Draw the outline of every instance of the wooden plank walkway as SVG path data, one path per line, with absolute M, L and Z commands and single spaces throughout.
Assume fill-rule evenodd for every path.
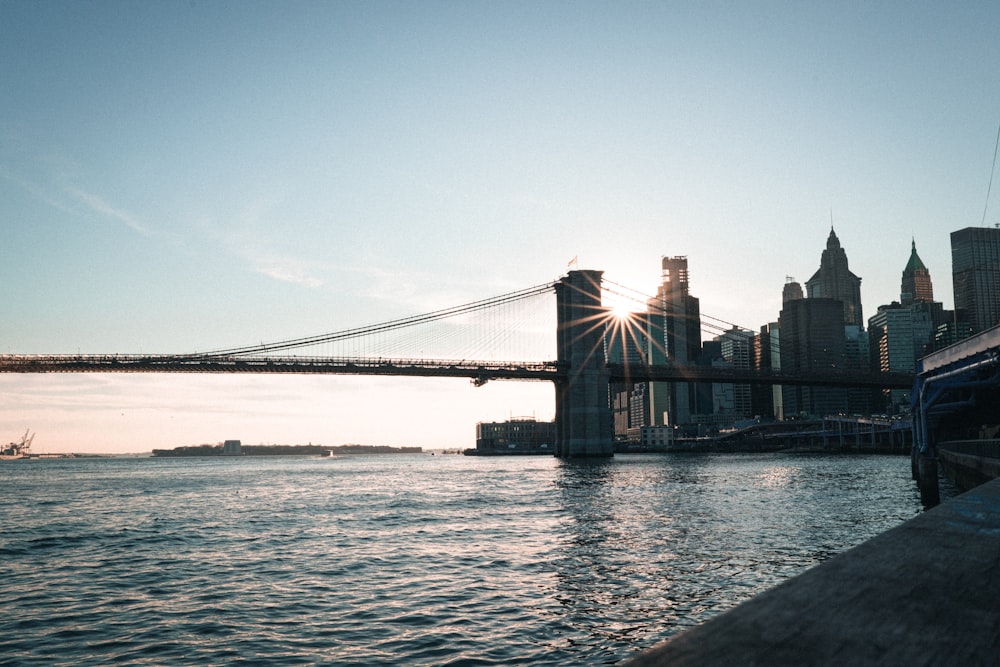
M 1000 478 L 955 497 L 901 525 L 827 561 L 737 607 L 727 611 L 625 662 L 626 667 L 748 666 L 863 665 L 929 665 L 1000 666 Z

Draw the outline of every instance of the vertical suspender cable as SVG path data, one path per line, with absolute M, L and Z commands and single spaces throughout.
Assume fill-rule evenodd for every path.
M 996 138 L 995 147 L 988 188 L 986 197 L 986 201 L 984 205 L 984 211 L 981 224 L 985 226 L 985 221 L 988 207 L 993 177 L 996 165 L 998 148 L 1000 148 L 1000 125 L 998 125 L 997 140 Z

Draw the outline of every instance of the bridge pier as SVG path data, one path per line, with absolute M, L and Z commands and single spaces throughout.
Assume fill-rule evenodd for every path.
M 612 417 L 609 400 L 609 374 L 605 357 L 604 342 L 606 313 L 601 300 L 601 283 L 603 270 L 572 271 L 555 286 L 557 301 L 557 356 L 560 366 L 566 369 L 564 379 L 555 382 L 556 456 L 564 458 L 613 457 Z

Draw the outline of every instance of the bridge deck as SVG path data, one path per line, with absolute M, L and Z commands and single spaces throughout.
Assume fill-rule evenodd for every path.
M 482 380 L 500 379 L 553 380 L 561 376 L 557 362 L 519 362 L 374 358 L 370 359 L 350 358 L 289 356 L 281 357 L 168 355 L 0 355 L 0 372 L 19 373 L 72 373 L 89 372 L 112 373 L 232 373 L 390 375 L 427 377 L 455 377 Z
M 186 373 L 293 373 L 316 374 L 393 375 L 433 377 L 465 377 L 477 380 L 512 379 L 560 381 L 567 379 L 567 365 L 556 361 L 495 361 L 389 358 L 354 358 L 307 356 L 276 356 L 231 354 L 183 355 L 113 355 L 0 355 L 0 373 L 73 373 L 94 372 L 135 373 L 155 372 Z M 911 388 L 914 376 L 906 373 L 865 373 L 832 369 L 822 373 L 794 374 L 738 368 L 672 364 L 627 366 L 610 362 L 607 366 L 609 382 L 689 382 L 887 388 Z
M 809 665 L 997 665 L 1000 650 L 1000 479 L 961 495 L 744 603 L 626 662 L 628 667 L 770 665 L 775 667 Z

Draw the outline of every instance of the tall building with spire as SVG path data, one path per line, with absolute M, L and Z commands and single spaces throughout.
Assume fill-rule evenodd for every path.
M 805 299 L 797 283 L 787 277 L 782 297 L 783 307 L 779 317 L 779 363 L 783 372 L 823 372 L 835 369 L 847 371 L 866 371 L 869 363 L 868 337 L 864 329 L 860 291 L 861 278 L 850 272 L 847 257 L 832 226 L 822 255 L 820 269 L 806 282 Z M 870 392 L 843 388 L 782 386 L 780 404 L 786 418 L 798 414 L 820 415 L 843 411 L 870 413 Z
M 932 283 L 929 271 L 924 264 L 917 253 L 914 239 L 911 246 L 911 254 L 902 274 L 900 298 L 900 303 L 904 306 L 908 306 L 915 302 L 929 303 L 934 301 Z
M 861 278 L 852 273 L 849 269 L 847 257 L 831 225 L 826 247 L 822 254 L 820 268 L 806 283 L 807 298 L 821 298 L 834 299 L 842 302 L 844 311 L 844 325 L 864 326 L 860 290 Z
M 877 312 L 868 319 L 869 354 L 873 368 L 883 371 L 914 372 L 918 360 L 933 349 L 938 328 L 951 322 L 953 313 L 943 310 L 942 304 L 933 300 L 933 290 L 929 271 L 920 258 L 912 241 L 909 259 L 902 273 L 900 301 L 878 307 Z M 906 390 L 882 390 L 879 411 L 891 414 L 908 412 L 910 404 L 910 392 Z

